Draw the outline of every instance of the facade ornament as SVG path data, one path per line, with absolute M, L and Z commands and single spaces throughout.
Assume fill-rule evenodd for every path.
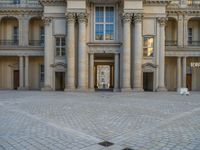
M 67 22 L 75 22 L 76 18 L 76 13 L 71 12 L 67 12 L 66 15 Z
M 160 17 L 162 18 L 158 18 L 158 23 L 159 21 L 160 26 L 165 26 L 167 22 L 168 18 L 164 17 Z
M 80 23 L 87 22 L 88 20 L 88 15 L 89 17 L 88 13 L 78 13 L 77 16 L 79 24 Z
M 131 13 L 123 13 L 122 16 L 123 22 L 131 22 L 133 14 Z
M 135 14 L 134 15 L 134 22 L 142 22 L 143 16 L 143 14 L 141 13 L 137 13 Z
M 50 17 L 42 17 L 42 19 L 44 23 L 44 25 L 48 25 L 52 22 L 52 18 Z

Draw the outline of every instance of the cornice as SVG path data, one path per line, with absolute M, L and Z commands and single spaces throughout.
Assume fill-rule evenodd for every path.
M 39 0 L 40 3 L 44 6 L 61 6 L 66 5 L 66 0 Z
M 167 5 L 171 2 L 173 1 L 171 0 L 143 0 L 143 4 L 146 5 L 155 5 L 153 6 L 158 5 Z

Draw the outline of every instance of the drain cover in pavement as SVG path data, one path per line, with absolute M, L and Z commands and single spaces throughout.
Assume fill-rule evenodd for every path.
M 125 148 L 123 149 L 121 150 L 133 150 L 135 149 L 127 148 Z
M 108 141 L 104 141 L 99 143 L 98 144 L 102 146 L 107 147 L 114 145 L 114 144 Z

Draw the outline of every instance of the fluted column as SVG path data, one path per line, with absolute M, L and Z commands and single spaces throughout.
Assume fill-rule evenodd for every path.
M 29 56 L 25 56 L 25 88 L 28 89 L 29 89 Z
M 89 83 L 90 81 L 89 86 L 91 87 L 89 87 L 92 92 L 94 89 L 94 53 L 90 53 L 89 57 L 90 55 L 89 61 L 90 59 L 90 63 L 89 66 L 90 64 L 89 69 L 90 74 L 89 79 Z
M 186 15 L 184 15 L 183 20 L 184 28 L 184 32 L 183 36 L 184 40 L 184 46 L 187 46 L 188 44 L 188 19 Z
M 187 68 L 187 62 L 186 57 L 183 57 L 182 62 L 182 87 L 185 88 L 186 88 L 186 82 Z
M 19 90 L 23 90 L 24 88 L 24 57 L 23 56 L 19 56 L 19 77 L 20 75 L 19 79 L 20 78 L 19 82 L 20 82 L 18 89 Z
M 183 27 L 183 18 L 182 14 L 179 14 L 178 19 L 178 29 L 177 27 L 178 33 L 177 37 L 178 41 L 178 46 L 181 47 L 183 46 L 183 38 L 184 40 L 183 35 L 184 32 Z
M 67 35 L 66 42 L 67 42 L 66 53 L 67 59 L 66 57 L 67 63 L 66 78 L 65 91 L 74 91 L 75 87 L 75 22 L 76 14 L 74 13 L 70 13 L 70 12 L 66 14 L 67 24 Z
M 119 53 L 115 53 L 115 60 L 114 73 L 114 91 L 117 91 L 115 92 L 119 91 Z
M 133 84 L 133 90 L 136 91 L 143 91 L 142 78 L 142 59 L 143 51 L 143 47 L 142 42 L 143 44 L 142 35 L 142 14 L 135 14 L 134 16 L 135 30 L 134 37 L 135 35 L 134 40 L 135 40 L 134 45 L 134 59 L 133 57 L 134 64 L 134 68 L 133 75 L 134 73 L 133 79 L 134 83 Z
M 167 19 L 165 18 L 160 18 L 158 19 L 160 26 L 160 44 L 159 59 L 159 82 L 157 91 L 165 91 L 167 90 L 165 86 L 165 27 Z
M 181 57 L 177 57 L 177 92 L 181 87 Z
M 52 41 L 53 43 L 52 38 L 52 18 L 48 17 L 44 17 L 42 18 L 45 26 L 45 39 L 44 56 L 44 77 L 45 75 L 44 82 L 44 86 L 41 90 L 45 91 L 49 91 L 53 90 L 52 83 L 52 70 L 51 65 L 52 57 L 52 53 L 55 53 L 51 51 L 53 50 L 52 47 Z
M 78 47 L 78 90 L 83 91 L 87 89 L 88 88 L 87 85 L 87 60 L 88 60 L 87 58 L 88 54 L 87 56 L 86 43 L 86 26 L 88 14 L 86 13 L 79 13 L 78 16 L 79 30 Z
M 131 77 L 131 27 L 132 13 L 124 13 L 123 16 L 123 42 L 122 59 L 122 84 L 121 91 L 131 91 L 131 85 L 130 81 Z

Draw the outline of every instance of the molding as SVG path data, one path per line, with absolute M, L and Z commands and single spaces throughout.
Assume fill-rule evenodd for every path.
M 152 6 L 159 5 L 164 5 L 164 6 L 169 4 L 174 0 L 143 0 L 143 4 L 146 5 L 154 5 Z
M 67 0 L 39 0 L 40 3 L 44 6 L 61 6 L 66 5 Z
M 0 50 L 0 56 L 44 56 L 44 51 L 42 50 L 36 50 L 38 51 L 34 50 Z

